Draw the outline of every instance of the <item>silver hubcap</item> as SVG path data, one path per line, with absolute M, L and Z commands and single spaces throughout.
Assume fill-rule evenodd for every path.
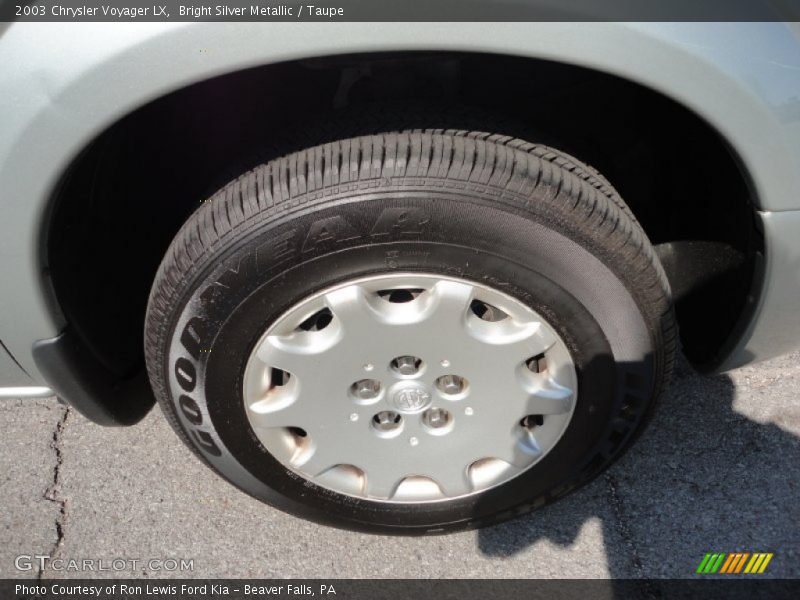
M 398 274 L 360 279 L 330 288 L 300 302 L 279 318 L 258 341 L 247 363 L 243 388 L 245 408 L 252 428 L 265 448 L 288 468 L 316 484 L 341 493 L 377 501 L 406 502 L 442 501 L 475 493 L 503 483 L 532 467 L 555 446 L 569 423 L 575 406 L 577 382 L 574 364 L 564 342 L 541 316 L 514 298 L 489 287 L 454 278 L 417 274 Z

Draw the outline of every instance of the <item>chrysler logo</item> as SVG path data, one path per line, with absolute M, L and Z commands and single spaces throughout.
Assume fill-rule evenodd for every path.
M 394 392 L 392 396 L 392 400 L 397 409 L 403 412 L 418 412 L 427 406 L 431 401 L 431 394 L 422 386 L 418 384 L 413 384 L 406 387 L 404 387 Z

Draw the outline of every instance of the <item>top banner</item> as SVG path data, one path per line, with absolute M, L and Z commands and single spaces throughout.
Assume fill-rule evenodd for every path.
M 800 21 L 800 0 L 321 0 L 299 2 L 288 0 L 120 0 L 0 0 L 0 21 L 47 22 L 187 22 L 196 21 L 251 22 L 323 21 L 336 22 L 492 22 L 515 21 L 542 22 L 566 21 L 711 22 Z

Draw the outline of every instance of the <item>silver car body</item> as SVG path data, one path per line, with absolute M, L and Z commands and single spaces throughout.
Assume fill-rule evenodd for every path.
M 734 335 L 721 370 L 786 353 L 800 345 L 800 26 L 782 23 L 350 23 L 170 23 L 96 24 L 16 23 L 0 28 L 0 280 L 2 284 L 0 323 L 0 386 L 14 387 L 5 395 L 45 394 L 47 384 L 31 356 L 34 341 L 55 337 L 65 325 L 46 277 L 44 227 L 54 189 L 67 166 L 96 135 L 125 114 L 170 91 L 207 78 L 258 65 L 334 54 L 407 50 L 437 50 L 483 52 L 545 59 L 587 67 L 637 82 L 675 100 L 708 122 L 727 142 L 749 179 L 765 238 L 765 258 L 760 267 L 755 309 Z

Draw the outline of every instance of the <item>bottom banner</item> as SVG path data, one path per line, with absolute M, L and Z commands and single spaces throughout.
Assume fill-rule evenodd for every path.
M 745 598 L 752 600 L 759 598 L 800 598 L 800 580 L 746 580 L 742 579 L 710 580 L 420 580 L 348 580 L 344 579 L 282 580 L 144 580 L 140 579 L 100 580 L 95 579 L 26 581 L 6 579 L 0 581 L 0 598 L 71 600 L 99 599 L 104 600 L 127 600 L 161 598 L 180 600 L 205 600 L 269 598 L 301 600 L 311 599 L 364 600 L 434 598 L 438 600 L 516 600 L 532 598 L 596 600 L 616 598 Z

